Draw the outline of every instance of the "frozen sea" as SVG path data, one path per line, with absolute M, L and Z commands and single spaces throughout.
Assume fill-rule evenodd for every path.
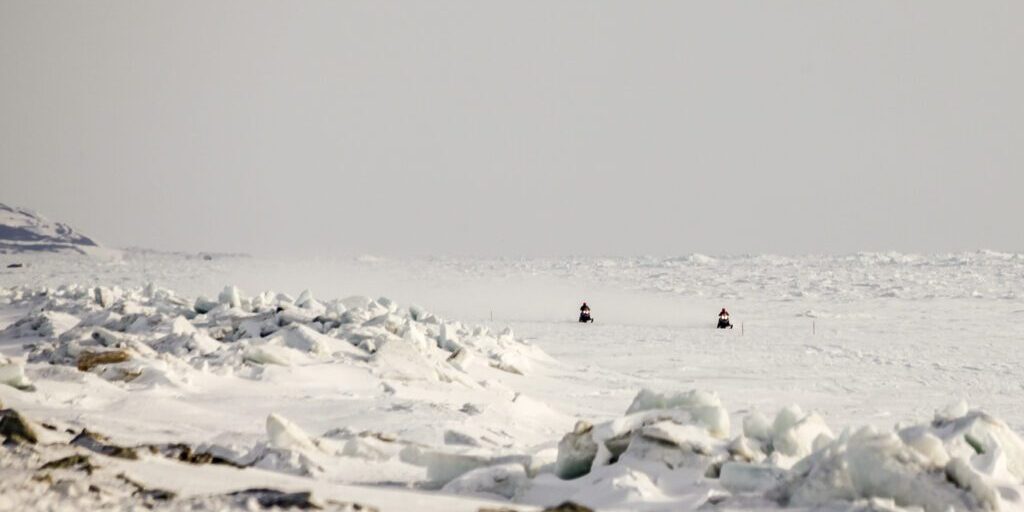
M 296 296 L 308 289 L 318 299 L 358 296 L 385 297 L 402 306 L 415 305 L 445 318 L 499 332 L 507 327 L 519 338 L 541 349 L 558 363 L 501 385 L 528 395 L 545 409 L 536 425 L 509 429 L 508 451 L 552 449 L 577 419 L 596 424 L 621 417 L 642 388 L 668 393 L 697 389 L 718 393 L 737 431 L 746 416 L 757 410 L 770 417 L 791 403 L 819 414 L 835 433 L 868 424 L 882 430 L 930 422 L 937 412 L 961 401 L 1001 419 L 1017 434 L 1023 433 L 1024 351 L 1024 256 L 986 251 L 933 255 L 870 253 L 836 256 L 710 256 L 606 258 L 403 258 L 368 256 L 286 260 L 248 257 L 203 257 L 140 250 L 98 257 L 58 255 L 0 255 L 0 287 L 58 287 L 69 284 L 140 289 L 152 283 L 191 300 L 202 295 L 214 300 L 228 284 L 251 296 L 269 290 Z M 102 398 L 96 406 L 66 390 L 52 391 L 62 404 L 1 394 L 0 399 L 48 421 L 93 427 L 129 442 L 181 439 L 193 443 L 229 439 L 244 444 L 264 435 L 262 420 L 270 411 L 251 403 L 195 429 L 187 426 L 166 428 L 137 419 L 135 426 L 110 418 L 117 411 L 147 410 L 137 401 Z M 319 414 L 317 406 L 285 405 L 286 400 L 319 401 L 315 388 L 301 387 L 266 400 L 314 435 L 336 426 Z M 437 492 L 406 468 L 380 465 L 374 478 L 350 477 L 352 470 L 328 471 L 323 479 L 378 486 L 386 483 Z M 402 411 L 440 400 L 409 395 L 405 403 L 382 409 L 373 397 L 358 405 L 393 430 L 401 430 Z M 641 492 L 630 498 L 602 498 L 592 504 L 636 510 L 651 495 Z M 445 431 L 453 421 L 424 413 L 417 416 L 421 432 Z M 0 307 L 0 329 L 26 315 L 25 306 Z M 724 306 L 730 310 L 735 329 L 714 330 L 717 311 Z M 590 303 L 597 322 L 583 325 L 574 320 L 581 301 Z M 0 351 L 12 357 L 25 356 L 18 343 L 7 342 Z M 518 501 L 530 505 L 547 505 L 541 492 Z M 29 366 L 29 374 L 45 392 L 40 371 Z M 221 395 L 229 401 L 246 394 L 239 389 Z M 430 434 L 408 434 L 429 445 Z M 217 391 L 196 393 L 217 402 Z M 222 437 L 201 434 L 219 427 Z M 25 263 L 24 268 L 5 268 L 12 262 Z M 195 397 L 179 401 L 198 407 Z

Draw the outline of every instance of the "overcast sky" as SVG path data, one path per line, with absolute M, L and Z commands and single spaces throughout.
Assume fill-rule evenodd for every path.
M 44 2 L 0 1 L 0 202 L 36 209 L 51 218 L 70 223 L 109 246 L 143 246 L 163 249 L 237 251 L 271 255 L 377 253 L 517 255 L 848 252 L 860 250 L 938 251 L 983 248 L 1024 252 L 1024 2 L 867 1 L 549 2 Z

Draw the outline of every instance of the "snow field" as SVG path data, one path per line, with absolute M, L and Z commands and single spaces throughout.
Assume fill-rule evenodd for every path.
M 115 460 L 54 436 L 0 463 L 19 483 L 8 484 L 4 496 L 45 497 L 57 507 L 76 502 L 57 487 L 31 480 L 52 450 L 72 450 L 130 474 L 148 487 L 173 490 L 178 497 L 159 506 L 183 506 L 192 500 L 231 507 L 243 505 L 224 494 L 262 483 L 290 491 L 312 490 L 326 504 L 325 484 L 357 484 L 347 500 L 397 511 L 412 500 L 423 500 L 421 509 L 455 509 L 548 506 L 568 500 L 603 510 L 776 509 L 879 510 L 1022 510 L 1024 446 L 1018 436 L 1024 417 L 1016 403 L 1021 389 L 1018 312 L 1019 258 L 984 253 L 946 260 L 866 256 L 831 262 L 834 293 L 814 280 L 798 285 L 801 296 L 787 296 L 793 284 L 775 279 L 783 260 L 734 262 L 706 258 L 658 263 L 655 282 L 696 283 L 710 266 L 734 276 L 747 264 L 746 281 L 731 287 L 720 274 L 693 295 L 672 296 L 680 291 L 612 290 L 636 276 L 638 264 L 571 262 L 558 271 L 580 276 L 588 268 L 604 268 L 603 286 L 585 285 L 599 323 L 585 326 L 549 319 L 525 305 L 507 327 L 471 304 L 478 325 L 451 321 L 422 308 L 361 296 L 325 301 L 309 292 L 247 294 L 235 286 L 195 299 L 131 281 L 138 261 L 89 263 L 108 284 L 6 287 L 0 296 L 0 401 L 50 434 L 85 429 L 106 435 L 113 446 L 135 447 L 184 443 L 191 451 L 246 468 L 207 464 L 179 467 L 165 456 L 145 455 L 136 461 Z M 381 279 L 384 288 L 406 296 L 451 280 L 450 289 L 426 298 L 448 310 L 462 309 L 450 290 L 476 286 L 476 271 L 494 263 L 444 262 L 410 281 Z M 902 297 L 852 283 L 863 273 L 905 276 Z M 507 288 L 528 296 L 519 272 L 545 275 L 546 263 L 528 262 L 505 267 Z M 81 269 L 65 274 L 42 258 L 27 270 L 40 284 L 84 274 Z M 745 330 L 717 331 L 704 325 L 725 304 Z M 142 499 L 100 475 L 112 489 L 108 505 L 126 508 Z M 510 309 L 507 303 L 476 295 L 461 299 Z M 225 475 L 219 488 L 201 481 L 213 471 Z M 957 268 L 957 275 L 930 284 L 942 268 Z M 181 280 L 190 286 L 211 278 L 199 272 Z M 178 266 L 164 262 L 158 267 L 166 276 L 177 275 Z M 410 274 L 423 263 L 401 263 Z M 635 314 L 633 323 L 622 319 L 625 310 Z M 257 261 L 239 271 L 266 267 Z M 929 285 L 940 297 L 926 297 Z

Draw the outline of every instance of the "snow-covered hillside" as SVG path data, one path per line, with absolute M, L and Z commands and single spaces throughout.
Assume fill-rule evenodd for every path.
M 9 253 L 27 251 L 70 251 L 82 253 L 99 245 L 95 241 L 77 232 L 66 224 L 51 221 L 31 210 L 0 204 L 0 252 Z
M 35 255 L 27 269 L 0 270 L 0 397 L 4 409 L 0 435 L 11 441 L 0 452 L 0 510 L 151 506 L 162 509 L 225 509 L 290 504 L 340 510 L 536 510 L 572 501 L 563 510 L 1019 510 L 1024 509 L 1024 413 L 1019 406 L 1024 356 L 1019 349 L 1024 257 L 985 252 L 938 256 L 858 255 L 848 257 L 511 260 L 365 258 L 294 262 L 253 259 L 217 260 L 129 251 L 116 262 L 69 255 Z M 598 323 L 583 326 L 572 321 L 578 299 L 588 299 Z M 732 310 L 737 329 L 717 332 L 711 322 L 723 304 Z M 376 289 L 392 298 L 362 296 Z

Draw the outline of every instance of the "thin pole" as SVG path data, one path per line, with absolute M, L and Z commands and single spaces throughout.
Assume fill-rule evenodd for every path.
M 741 322 L 741 336 L 743 336 L 745 332 L 745 329 L 744 324 L 745 323 Z

